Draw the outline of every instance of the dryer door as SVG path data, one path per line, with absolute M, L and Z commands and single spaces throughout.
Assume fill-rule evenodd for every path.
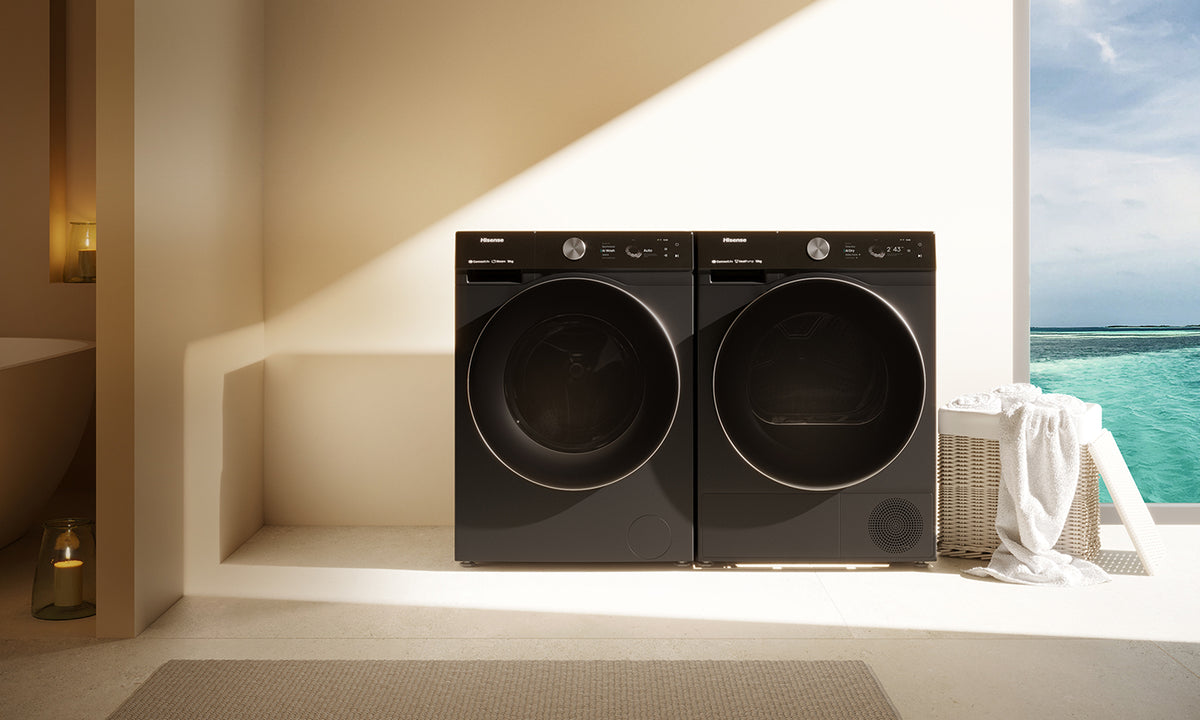
M 805 278 L 783 282 L 762 294 L 742 310 L 723 337 L 715 362 L 713 388 L 716 411 L 724 433 L 742 458 L 764 475 L 784 485 L 811 490 L 834 490 L 860 483 L 882 470 L 903 450 L 915 430 L 922 411 L 926 380 L 920 348 L 908 324 L 888 302 L 864 286 L 835 278 Z
M 656 452 L 673 424 L 679 398 L 680 374 L 674 346 L 661 322 L 642 302 L 616 284 L 593 278 L 564 277 L 532 285 L 498 308 L 482 331 L 471 355 L 467 384 L 471 415 L 481 437 L 498 460 L 523 478 L 543 486 L 565 490 L 587 490 L 613 483 L 636 471 Z

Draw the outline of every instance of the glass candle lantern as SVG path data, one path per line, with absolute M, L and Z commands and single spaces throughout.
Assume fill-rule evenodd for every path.
M 71 222 L 63 271 L 64 282 L 87 283 L 95 282 L 97 275 L 97 235 L 95 222 Z
M 36 567 L 32 594 L 31 609 L 34 617 L 47 620 L 65 620 L 87 617 L 95 614 L 95 553 L 94 522 L 84 518 L 68 518 L 48 521 L 43 524 L 43 534 Z

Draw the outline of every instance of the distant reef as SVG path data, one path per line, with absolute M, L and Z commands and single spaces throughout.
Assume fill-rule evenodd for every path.
M 1031 326 L 1030 330 L 1036 332 L 1059 331 L 1091 331 L 1116 330 L 1200 330 L 1200 324 L 1190 324 L 1188 325 L 1119 325 L 1097 326 Z
M 1109 329 L 1163 329 L 1186 328 L 1200 328 L 1200 324 L 1191 324 L 1187 325 L 1110 325 L 1105 327 Z

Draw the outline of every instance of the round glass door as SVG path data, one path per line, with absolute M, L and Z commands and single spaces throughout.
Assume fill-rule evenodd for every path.
M 922 356 L 909 326 L 891 305 L 861 285 L 829 278 L 804 278 L 777 285 L 747 305 L 729 327 L 719 348 L 714 370 L 714 401 L 723 431 L 742 458 L 768 478 L 792 487 L 813 490 L 840 489 L 864 481 L 886 467 L 906 446 L 920 419 L 925 391 L 925 376 Z
M 540 485 L 563 490 L 588 490 L 619 481 L 643 465 L 662 443 L 673 422 L 678 403 L 680 375 L 673 344 L 660 322 L 646 306 L 620 287 L 601 280 L 574 277 L 551 280 L 532 286 L 510 299 L 488 320 L 472 352 L 467 383 L 471 414 L 483 440 L 498 459 L 517 474 Z

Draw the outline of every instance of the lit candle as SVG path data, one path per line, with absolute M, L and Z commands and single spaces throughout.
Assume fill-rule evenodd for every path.
M 57 607 L 75 607 L 82 604 L 83 564 L 82 560 L 61 560 L 53 563 L 54 567 L 54 587 L 53 604 Z
M 80 277 L 86 280 L 92 280 L 96 278 L 96 249 L 82 249 L 78 251 L 78 261 Z

